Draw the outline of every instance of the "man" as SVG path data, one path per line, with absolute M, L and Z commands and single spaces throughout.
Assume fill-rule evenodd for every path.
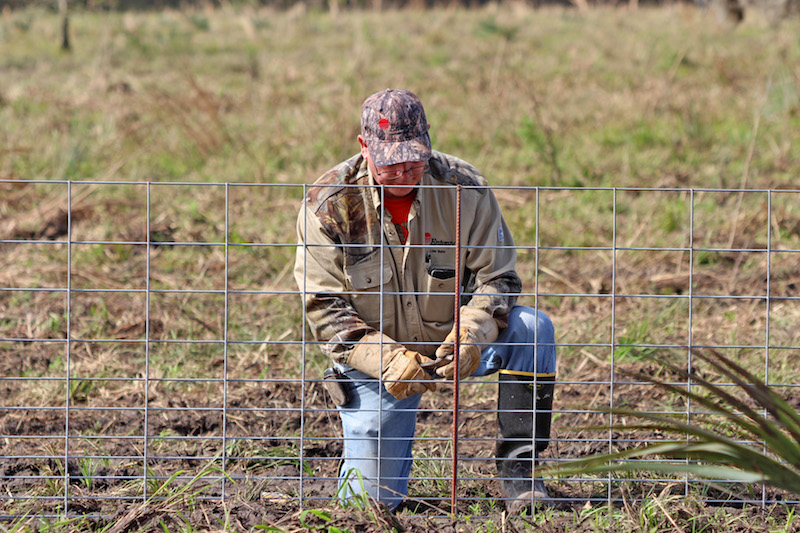
M 347 397 L 338 400 L 344 439 L 343 461 L 340 472 L 340 493 L 345 497 L 364 491 L 394 509 L 407 493 L 416 414 L 422 395 L 436 390 L 436 378 L 453 379 L 458 358 L 459 379 L 499 372 L 497 466 L 504 498 L 513 513 L 530 507 L 537 501 L 548 501 L 543 481 L 532 477 L 534 459 L 548 445 L 556 358 L 553 325 L 543 313 L 526 306 L 514 306 L 522 285 L 515 271 L 515 245 L 494 196 L 483 176 L 465 161 L 432 150 L 425 112 L 419 99 L 410 91 L 387 89 L 368 97 L 362 107 L 360 153 L 326 172 L 309 189 L 296 223 L 299 238 L 294 275 L 304 295 L 308 324 L 345 383 Z M 463 284 L 458 332 L 454 317 L 457 185 L 461 184 L 460 278 Z M 457 337 L 460 351 L 453 353 Z

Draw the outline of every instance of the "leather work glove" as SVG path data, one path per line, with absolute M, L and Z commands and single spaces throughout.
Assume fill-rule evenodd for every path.
M 422 394 L 429 390 L 434 392 L 437 388 L 430 375 L 419 365 L 423 363 L 433 363 L 431 359 L 417 352 L 407 349 L 387 336 L 375 332 L 364 336 L 355 346 L 348 357 L 347 364 L 360 371 L 375 378 L 380 378 L 384 380 L 384 386 L 388 392 L 398 399 L 404 399 L 414 394 Z
M 479 309 L 463 305 L 460 310 L 460 323 L 458 332 L 453 328 L 435 354 L 438 359 L 453 357 L 456 335 L 458 335 L 459 343 L 459 378 L 463 379 L 473 374 L 480 364 L 481 351 L 484 345 L 490 344 L 496 340 L 499 334 L 499 329 L 495 320 L 486 312 Z M 455 373 L 455 358 L 452 362 L 437 369 L 435 373 L 447 379 L 452 379 Z

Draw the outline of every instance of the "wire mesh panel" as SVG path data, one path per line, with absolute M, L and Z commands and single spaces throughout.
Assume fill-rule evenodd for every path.
M 198 499 L 257 502 L 279 508 L 326 505 L 339 494 L 340 460 L 345 443 L 336 406 L 321 384 L 329 361 L 305 324 L 304 287 L 295 283 L 296 221 L 309 186 L 281 184 L 5 181 L 0 181 L 0 381 L 1 515 L 108 515 L 120 507 L 150 500 L 164 503 L 187 490 Z M 697 384 L 655 363 L 654 355 L 735 390 L 713 367 L 695 357 L 695 350 L 713 349 L 737 361 L 797 407 L 800 300 L 800 190 L 746 190 L 499 187 L 493 189 L 515 241 L 518 273 L 524 283 L 518 302 L 548 314 L 555 326 L 558 363 L 549 448 L 540 455 L 540 466 L 665 440 L 663 432 L 618 428 L 634 419 L 608 410 L 622 407 L 713 425 L 718 421 L 702 406 L 633 376 L 634 371 L 692 390 Z M 501 501 L 495 457 L 498 375 L 460 381 L 439 380 L 436 392 L 423 394 L 417 415 L 408 503 L 423 503 L 434 511 L 492 515 Z M 692 475 L 588 475 L 546 480 L 551 497 L 564 508 L 589 502 L 635 500 L 664 489 L 683 495 L 695 490 L 709 503 L 729 499 L 723 491 L 709 490 Z M 778 489 L 719 480 L 742 500 L 762 503 L 788 500 Z M 433 289 L 417 287 L 402 297 L 429 299 Z M 448 314 L 459 295 L 448 295 Z

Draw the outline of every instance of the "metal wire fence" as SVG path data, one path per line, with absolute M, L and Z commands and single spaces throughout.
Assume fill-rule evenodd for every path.
M 171 487 L 204 486 L 201 498 L 260 500 L 276 505 L 323 505 L 336 495 L 342 436 L 336 408 L 320 384 L 328 362 L 306 328 L 301 289 L 294 284 L 295 221 L 308 185 L 285 184 L 32 181 L 0 180 L 0 478 L 3 518 L 34 512 L 55 516 L 102 514 L 109 507 L 169 497 Z M 666 438 L 658 434 L 590 429 L 616 420 L 606 410 L 621 406 L 694 418 L 707 414 L 698 406 L 621 375 L 620 368 L 661 373 L 649 357 L 656 352 L 693 369 L 692 348 L 710 347 L 732 356 L 797 406 L 800 299 L 800 190 L 492 187 L 515 239 L 523 290 L 519 302 L 546 312 L 555 323 L 558 360 L 551 443 L 541 460 L 555 462 Z M 499 498 L 494 460 L 497 379 L 490 377 L 458 382 L 460 402 L 453 408 L 453 383 L 441 383 L 438 392 L 424 395 L 418 416 L 409 496 L 445 508 L 449 501 L 461 502 L 476 514 L 491 513 Z M 553 498 L 566 505 L 640 498 L 668 485 L 684 495 L 696 489 L 707 502 L 726 501 L 726 494 L 704 490 L 698 480 L 639 475 L 628 478 L 592 477 L 547 481 Z M 739 489 L 742 500 L 765 505 L 788 497 L 768 488 L 718 482 Z

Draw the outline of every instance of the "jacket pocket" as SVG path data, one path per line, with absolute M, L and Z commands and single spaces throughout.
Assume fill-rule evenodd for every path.
M 390 265 L 384 262 L 382 271 L 380 257 L 376 257 L 345 267 L 346 282 L 348 291 L 353 291 L 347 297 L 363 321 L 377 330 L 381 323 L 381 311 L 384 316 L 384 321 L 393 319 L 392 315 L 393 311 L 392 301 L 393 295 L 384 293 L 383 308 L 380 303 L 381 292 L 391 291 L 391 282 L 393 275 Z
M 454 318 L 455 270 L 429 269 L 425 277 L 425 286 L 421 288 L 422 293 L 418 297 L 421 315 L 424 321 L 442 324 L 452 323 Z
M 375 258 L 362 261 L 353 265 L 345 266 L 345 275 L 348 283 L 355 291 L 373 289 L 380 286 L 381 282 L 385 285 L 392 279 L 392 271 L 390 265 L 385 261 L 383 265 L 383 274 L 381 274 L 380 265 L 380 257 Z

